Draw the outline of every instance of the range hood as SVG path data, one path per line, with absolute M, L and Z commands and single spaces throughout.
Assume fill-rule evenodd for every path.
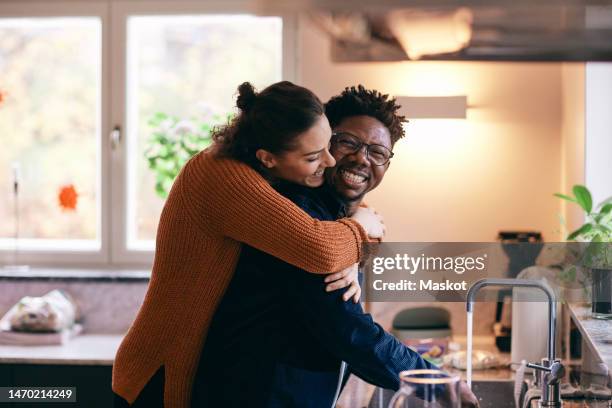
M 505 1 L 402 1 L 382 0 L 378 1 L 348 0 L 322 1 L 288 1 L 283 5 L 308 13 L 321 28 L 330 35 L 332 42 L 332 59 L 337 62 L 360 61 L 447 60 L 492 61 L 612 61 L 612 1 L 527 1 L 523 0 Z M 279 6 L 279 1 L 263 1 L 269 7 Z

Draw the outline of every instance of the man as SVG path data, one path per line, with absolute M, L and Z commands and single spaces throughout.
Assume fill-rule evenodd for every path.
M 385 388 L 398 389 L 400 372 L 409 369 L 434 367 L 383 330 L 359 305 L 342 299 L 344 290 L 325 293 L 325 275 L 310 274 L 245 245 L 234 277 L 213 320 L 201 358 L 194 386 L 193 407 L 238 406 L 261 407 L 331 407 L 344 377 L 340 368 L 342 360 L 348 362 L 351 372 L 369 382 Z M 378 186 L 390 164 L 393 146 L 403 135 L 402 122 L 404 118 L 396 114 L 398 106 L 386 96 L 360 87 L 347 89 L 326 104 L 326 113 L 333 131 L 331 152 L 338 163 L 326 173 L 326 183 L 322 188 L 312 189 L 294 185 L 279 186 L 279 191 L 316 219 L 333 220 L 347 216 L 360 204 L 365 194 Z M 248 264 L 240 263 L 247 258 Z

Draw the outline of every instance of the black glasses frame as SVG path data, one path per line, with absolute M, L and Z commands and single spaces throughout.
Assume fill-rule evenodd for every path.
M 351 154 L 354 154 L 360 151 L 365 145 L 366 149 L 366 157 L 372 165 L 383 166 L 387 164 L 393 158 L 394 154 L 390 149 L 383 145 L 377 144 L 368 144 L 362 141 L 358 136 L 354 135 L 349 132 L 342 131 L 338 132 L 332 132 L 332 144 L 336 144 L 337 138 L 341 135 L 347 135 L 357 140 L 357 146 Z M 370 150 L 372 146 L 380 147 L 388 151 L 389 155 L 387 159 L 384 163 L 373 163 L 370 159 Z

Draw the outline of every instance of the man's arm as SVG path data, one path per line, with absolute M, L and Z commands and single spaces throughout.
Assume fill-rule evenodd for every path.
M 343 290 L 327 293 L 325 289 L 324 277 L 311 274 L 286 264 L 287 279 L 291 281 L 293 298 L 297 317 L 301 319 L 306 329 L 325 347 L 333 354 L 349 364 L 352 372 L 370 383 L 386 388 L 395 389 L 399 388 L 399 373 L 404 370 L 423 368 L 438 368 L 423 359 L 416 353 L 401 343 L 374 321 L 370 315 L 364 313 L 361 305 L 342 301 Z
M 342 296 L 347 289 L 325 292 L 325 276 L 312 274 L 277 259 L 278 268 L 282 269 L 288 293 L 292 294 L 292 305 L 295 309 L 295 316 L 302 321 L 306 330 L 335 356 L 349 364 L 352 372 L 368 382 L 386 388 L 395 389 L 399 388 L 399 373 L 404 370 L 423 368 L 438 368 L 423 359 L 415 352 L 404 345 L 375 322 L 369 314 L 365 314 L 360 304 L 355 304 L 351 301 L 343 301 Z M 323 208 L 306 196 L 297 194 L 286 195 L 313 218 L 324 219 L 328 216 Z

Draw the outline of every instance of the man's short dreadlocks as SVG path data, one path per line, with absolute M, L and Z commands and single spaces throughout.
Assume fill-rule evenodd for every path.
M 377 119 L 387 127 L 390 133 L 392 145 L 405 135 L 404 134 L 402 123 L 407 121 L 404 116 L 399 115 L 395 112 L 402 106 L 396 104 L 396 100 L 375 90 L 367 90 L 362 84 L 357 87 L 347 87 L 340 95 L 332 97 L 325 105 L 325 112 L 332 128 L 338 125 L 343 119 L 353 116 L 365 115 L 373 117 Z

